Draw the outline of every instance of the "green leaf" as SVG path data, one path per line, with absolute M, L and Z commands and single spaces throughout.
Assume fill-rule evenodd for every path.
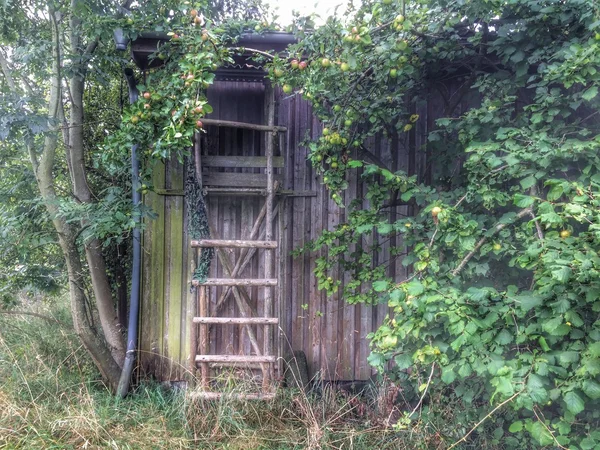
M 455 380 L 456 376 L 453 365 L 449 366 L 447 366 L 442 369 L 441 378 L 444 383 L 449 384 L 453 382 Z
M 575 415 L 581 412 L 585 409 L 585 402 L 575 391 L 571 391 L 566 393 L 563 397 L 565 403 L 568 410 Z
M 523 427 L 523 422 L 520 420 L 513 422 L 509 427 L 509 432 L 513 433 L 517 433 L 523 430 L 524 426 Z
M 600 398 L 600 384 L 593 380 L 585 380 L 583 383 L 582 388 L 583 392 L 590 398 L 594 400 L 596 400 Z
M 527 388 L 530 397 L 533 401 L 537 403 L 541 403 L 547 401 L 548 395 L 547 391 L 545 388 L 545 383 L 543 378 L 536 374 L 530 374 L 527 381 Z
M 545 332 L 551 333 L 555 330 L 563 323 L 563 319 L 562 316 L 558 316 L 551 319 L 547 320 L 543 323 L 542 328 Z
M 381 280 L 373 282 L 373 288 L 376 292 L 380 292 L 384 291 L 388 288 L 389 284 L 389 282 L 385 280 Z
M 389 223 L 381 223 L 377 225 L 377 229 L 378 233 L 383 235 L 391 233 L 393 230 L 393 225 Z
M 398 370 L 404 370 L 413 365 L 413 361 L 411 356 L 407 354 L 402 354 L 395 357 L 394 360 L 396 364 Z
M 503 329 L 498 334 L 495 339 L 498 344 L 503 345 L 504 345 L 508 344 L 513 341 L 513 337 L 511 333 L 507 330 Z
M 367 360 L 370 365 L 376 368 L 382 368 L 385 363 L 386 363 L 386 359 L 383 354 L 375 352 L 371 352 L 367 359 Z
M 538 342 L 543 351 L 547 352 L 550 351 L 550 348 L 547 343 L 546 339 L 542 336 L 541 335 L 538 339 Z
M 563 187 L 561 184 L 557 184 L 553 186 L 552 186 L 547 195 L 547 200 L 550 201 L 555 201 L 559 199 L 563 194 Z
M 564 266 L 559 269 L 555 270 L 554 269 L 551 273 L 553 278 L 562 283 L 566 283 L 570 278 L 572 274 L 572 270 L 569 266 Z
M 590 450 L 595 448 L 597 443 L 593 438 L 589 437 L 587 437 L 582 440 L 579 444 L 582 450 Z
M 407 286 L 409 295 L 417 296 L 420 295 L 424 292 L 424 287 L 419 280 L 414 280 L 407 284 Z
M 405 294 L 403 290 L 401 289 L 395 289 L 390 292 L 390 300 L 388 303 L 390 307 L 394 307 L 400 305 L 405 299 Z
M 364 224 L 359 226 L 355 228 L 356 233 L 361 234 L 368 232 L 369 232 L 373 229 L 374 225 L 372 224 Z
M 491 384 L 496 387 L 496 391 L 506 396 L 511 396 L 514 392 L 514 388 L 511 377 L 500 376 L 502 377 L 495 377 L 491 380 Z
M 540 296 L 530 295 L 520 295 L 514 299 L 520 304 L 521 310 L 528 311 L 532 309 L 541 305 L 544 299 Z
M 596 86 L 592 86 L 584 92 L 582 94 L 582 98 L 588 101 L 592 100 L 593 98 L 597 96 L 598 92 L 598 87 Z
M 530 206 L 534 203 L 535 199 L 534 197 L 529 196 L 521 194 L 515 194 L 513 198 L 513 201 L 515 205 L 521 208 L 525 208 Z
M 358 160 L 351 160 L 353 161 L 349 161 L 347 165 L 351 168 L 356 168 L 361 167 L 363 166 L 363 162 Z
M 541 422 L 537 421 L 532 424 L 529 431 L 530 431 L 531 435 L 534 439 L 538 441 L 541 446 L 546 446 L 552 444 L 554 441 L 551 434 L 547 429 Z
M 534 185 L 535 185 L 537 181 L 535 177 L 534 176 L 530 175 L 520 181 L 521 186 L 524 190 L 528 189 Z

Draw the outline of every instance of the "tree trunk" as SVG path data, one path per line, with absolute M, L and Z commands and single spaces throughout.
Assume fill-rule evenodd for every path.
M 72 55 L 80 55 L 77 59 L 78 63 L 73 68 L 70 80 L 70 87 L 71 111 L 69 121 L 69 133 L 68 154 L 70 158 L 70 166 L 73 184 L 73 193 L 76 199 L 82 203 L 87 204 L 93 203 L 92 193 L 88 185 L 85 164 L 84 133 L 84 104 L 83 100 L 85 83 L 85 74 L 87 61 L 96 45 L 96 40 L 83 49 L 80 34 L 80 20 L 73 14 L 70 22 L 71 36 L 70 48 Z M 91 277 L 94 294 L 101 324 L 107 344 L 115 361 L 122 367 L 125 356 L 125 340 L 120 330 L 116 309 L 100 241 L 92 237 L 85 242 L 85 253 Z M 72 0 L 72 12 L 77 10 L 77 0 Z M 89 225 L 89 221 L 83 217 L 81 226 L 85 227 Z
M 121 369 L 115 358 L 113 350 L 115 346 L 108 343 L 98 334 L 92 325 L 91 320 L 92 311 L 88 310 L 88 303 L 84 289 L 85 282 L 84 275 L 84 269 L 76 242 L 77 236 L 76 230 L 61 217 L 58 204 L 59 200 L 56 194 L 53 175 L 59 130 L 55 130 L 46 134 L 41 155 L 38 162 L 35 150 L 30 147 L 30 157 L 40 192 L 58 235 L 59 243 L 65 259 L 68 274 L 71 311 L 75 330 L 97 367 L 113 389 L 117 386 Z M 50 123 L 55 123 L 60 114 L 61 90 L 61 74 L 60 33 L 54 12 L 50 11 L 53 27 L 53 48 L 52 81 L 48 111 Z M 89 262 L 90 270 L 96 272 L 104 269 L 104 261 L 97 262 L 98 243 L 91 247 Z M 102 289 L 94 289 L 94 293 L 98 292 L 106 299 L 106 292 Z M 81 108 L 83 104 L 81 95 L 81 101 L 77 106 Z M 104 307 L 103 311 L 105 320 L 107 315 Z M 81 138 L 81 152 L 83 149 L 83 143 Z M 94 278 L 102 280 L 102 276 Z M 81 122 L 79 126 L 81 132 Z

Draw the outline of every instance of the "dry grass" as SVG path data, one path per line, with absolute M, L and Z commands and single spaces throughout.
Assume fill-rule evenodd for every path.
M 29 305 L 37 313 L 53 317 L 64 325 L 34 316 L 0 316 L 0 449 L 225 449 L 445 449 L 455 438 L 444 437 L 443 426 L 417 421 L 409 428 L 399 429 L 393 426 L 410 404 L 401 388 L 390 382 L 370 386 L 367 393 L 351 394 L 313 380 L 313 388 L 309 392 L 299 389 L 281 389 L 273 400 L 265 401 L 241 401 L 227 396 L 216 402 L 195 399 L 192 392 L 172 391 L 155 384 L 140 385 L 125 401 L 117 401 L 107 390 L 70 327 L 69 315 L 65 305 L 60 303 L 51 306 Z M 253 379 L 242 382 L 225 377 L 223 381 L 232 394 L 256 389 Z M 450 407 L 440 404 L 449 416 L 453 413 Z

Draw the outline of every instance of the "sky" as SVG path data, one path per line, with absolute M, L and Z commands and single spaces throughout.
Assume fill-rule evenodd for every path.
M 290 23 L 292 19 L 292 11 L 295 10 L 301 13 L 301 15 L 308 15 L 314 12 L 318 13 L 324 20 L 329 15 L 333 14 L 335 6 L 342 4 L 346 4 L 347 0 L 266 0 L 266 3 L 270 4 L 273 8 L 277 8 L 277 12 L 279 16 L 278 22 L 285 26 Z

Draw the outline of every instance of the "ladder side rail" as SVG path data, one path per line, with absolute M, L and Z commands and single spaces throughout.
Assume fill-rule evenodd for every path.
M 274 139 L 278 133 L 269 133 L 266 137 L 265 155 L 267 159 L 266 173 L 267 179 L 267 190 L 266 205 L 265 240 L 271 241 L 273 237 L 273 226 L 272 222 L 273 214 L 273 204 L 274 184 L 273 161 Z M 273 86 L 267 80 L 265 88 L 265 106 L 268 126 L 274 126 L 274 102 L 275 102 Z M 264 338 L 264 356 L 271 356 L 273 353 L 272 329 L 268 326 L 264 326 L 263 336 Z M 272 288 L 266 286 L 264 298 L 264 317 L 272 317 L 273 305 Z M 269 249 L 265 249 L 265 269 L 264 278 L 271 278 L 272 268 L 273 251 Z M 267 393 L 270 389 L 270 380 L 273 373 L 273 365 L 269 365 L 268 373 L 263 378 L 263 392 Z

